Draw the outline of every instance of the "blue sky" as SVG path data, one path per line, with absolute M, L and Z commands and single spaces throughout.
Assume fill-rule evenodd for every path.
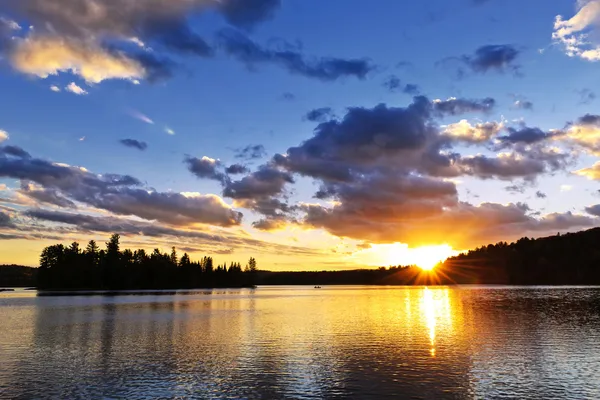
M 493 241 L 549 234 L 600 225 L 594 204 L 600 203 L 593 169 L 586 172 L 597 160 L 598 120 L 581 118 L 597 114 L 597 24 L 600 20 L 600 2 L 564 0 L 541 1 L 464 0 L 417 2 L 392 1 L 240 0 L 151 1 L 102 3 L 96 13 L 88 1 L 9 0 L 0 5 L 0 84 L 4 100 L 0 112 L 1 146 L 17 146 L 30 154 L 22 162 L 6 151 L 0 154 L 0 199 L 0 248 L 6 257 L 0 261 L 35 264 L 39 250 L 49 243 L 107 237 L 106 221 L 172 228 L 171 232 L 151 235 L 132 229 L 123 231 L 125 241 L 133 246 L 166 248 L 173 243 L 188 248 L 194 257 L 213 252 L 231 260 L 256 255 L 267 269 L 296 269 L 310 264 L 318 268 L 401 263 L 390 259 L 388 246 L 396 246 L 392 258 L 409 257 L 403 248 L 447 244 L 459 250 Z M 105 174 L 136 177 L 135 188 L 163 195 L 171 210 L 187 209 L 184 220 L 160 216 L 162 204 L 150 204 L 121 187 L 86 192 L 65 179 L 81 180 L 73 168 L 82 167 L 103 185 Z M 463 120 L 470 126 L 495 122 L 498 128 L 484 141 L 456 137 L 448 127 Z M 416 147 L 405 143 L 416 128 L 410 116 L 436 129 Z M 448 223 L 464 219 L 469 238 L 442 237 Z M 469 108 L 450 112 L 437 108 L 435 101 L 452 99 L 471 101 Z M 433 172 L 422 154 L 433 150 L 452 166 Z M 502 139 L 528 127 L 546 134 L 531 140 Z M 198 244 L 181 232 L 209 232 L 220 237 Z M 340 180 L 325 176 L 326 168 L 349 170 L 350 178 Z M 426 116 L 407 111 L 419 98 L 428 101 Z M 307 120 L 308 111 L 330 107 L 330 113 L 317 121 Z M 238 157 L 246 146 L 262 146 L 256 159 Z M 105 228 L 93 230 L 74 216 L 92 217 Z M 246 166 L 244 174 L 228 175 L 223 170 L 234 163 Z M 216 209 L 185 202 L 194 192 Z M 234 216 L 225 221 L 203 218 L 203 214 L 227 212 Z M 355 151 L 372 150 L 365 140 L 373 140 L 378 149 L 368 160 Z M 42 160 L 63 171 L 33 170 Z M 373 194 L 382 189 L 382 203 L 358 194 Z M 49 192 L 73 203 L 67 207 L 59 200 L 48 201 Z M 378 142 L 376 129 L 382 130 L 390 149 Z M 385 85 L 392 77 L 401 83 L 393 91 Z M 493 107 L 477 108 L 487 98 L 493 99 Z M 297 148 L 298 160 L 290 156 L 290 148 Z M 385 104 L 385 111 L 375 112 L 376 105 Z M 404 92 L 407 83 L 419 89 Z M 555 147 L 561 154 L 548 155 Z M 313 145 L 302 144 L 315 137 Z

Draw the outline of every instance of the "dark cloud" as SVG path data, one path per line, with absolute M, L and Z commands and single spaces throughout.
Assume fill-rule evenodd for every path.
M 235 199 L 240 199 L 255 200 L 281 194 L 284 190 L 284 186 L 289 183 L 294 183 L 293 177 L 288 173 L 273 166 L 264 165 L 254 172 L 238 181 L 232 181 L 227 183 L 223 192 L 224 196 Z
M 241 164 L 232 164 L 225 169 L 225 171 L 228 175 L 232 175 L 243 174 L 249 172 L 249 169 L 245 166 Z
M 588 214 L 598 217 L 600 217 L 600 204 L 596 205 L 595 205 L 588 207 L 586 207 L 585 210 Z
M 155 82 L 165 80 L 172 77 L 176 64 L 175 62 L 166 57 L 160 57 L 151 53 L 131 52 L 128 56 L 143 66 L 145 73 L 145 79 L 151 82 Z
M 250 68 L 254 68 L 258 64 L 277 64 L 292 73 L 324 81 L 333 81 L 345 77 L 353 77 L 364 80 L 368 74 L 376 68 L 368 59 L 344 59 L 331 57 L 309 58 L 304 55 L 296 48 L 288 43 L 283 43 L 280 49 L 267 49 L 254 42 L 242 33 L 232 30 L 224 30 L 219 33 L 218 37 L 221 48 L 228 54 L 246 64 Z
M 23 149 L 17 146 L 13 146 L 7 145 L 6 146 L 0 147 L 0 155 L 15 156 L 13 157 L 22 158 L 31 158 L 30 154 Z
M 53 189 L 49 189 L 37 188 L 22 181 L 21 186 L 19 193 L 28 197 L 40 203 L 55 205 L 59 207 L 66 208 L 77 208 L 75 203 L 61 195 L 60 195 L 58 191 Z
M 384 81 L 383 85 L 388 91 L 393 93 L 396 92 L 402 92 L 408 94 L 415 95 L 419 94 L 419 87 L 414 84 L 403 84 L 399 77 L 395 75 L 391 75 Z
M 548 196 L 544 193 L 540 191 L 537 191 L 535 194 L 537 198 L 542 199 L 548 198 L 546 197 Z
M 579 95 L 579 104 L 584 104 L 586 105 L 591 103 L 596 99 L 597 95 L 591 90 L 586 88 L 578 91 L 577 92 Z
M 505 187 L 505 190 L 511 193 L 517 193 L 522 194 L 524 193 L 526 188 L 524 185 L 514 184 L 515 185 L 510 185 Z
M 133 139 L 123 139 L 118 142 L 127 147 L 134 148 L 142 151 L 146 150 L 148 146 L 146 142 L 140 141 Z
M 14 225 L 11 218 L 8 214 L 1 211 L 0 212 L 0 228 L 4 228 L 13 227 Z
M 520 177 L 524 177 L 532 179 L 538 175 L 546 172 L 546 164 L 542 161 L 531 159 L 523 159 L 515 154 L 511 154 L 501 157 L 489 157 L 482 155 L 464 157 L 459 161 L 464 173 L 486 179 L 511 179 Z
M 191 172 L 199 178 L 215 180 L 221 182 L 227 178 L 224 173 L 219 170 L 221 166 L 219 161 L 207 157 L 199 158 L 187 156 L 184 161 L 187 166 L 189 171 Z
M 169 50 L 182 53 L 204 57 L 212 57 L 214 54 L 214 49 L 202 38 L 189 27 L 183 18 L 179 19 L 167 20 L 153 22 L 152 25 L 148 25 L 148 30 L 147 34 L 149 39 L 160 44 Z
M 252 27 L 257 23 L 272 18 L 274 14 L 281 6 L 281 0 L 230 0 L 220 2 L 221 4 L 220 9 L 227 21 L 232 25 L 247 29 Z
M 600 126 L 600 115 L 587 114 L 577 119 L 577 124 L 582 125 Z
M 249 161 L 264 158 L 267 154 L 264 145 L 248 145 L 248 146 L 241 148 L 235 150 L 235 158 Z
M 531 144 L 543 141 L 553 136 L 552 134 L 544 131 L 538 128 L 524 127 L 520 129 L 515 129 L 510 127 L 506 130 L 510 133 L 507 135 L 498 137 L 499 141 L 510 144 L 519 143 Z
M 509 69 L 513 71 L 518 71 L 519 67 L 515 62 L 519 54 L 519 52 L 514 46 L 506 44 L 501 45 L 486 45 L 478 48 L 473 56 L 462 56 L 462 61 L 469 66 L 471 70 L 477 73 L 484 73 L 493 70 L 499 72 L 503 72 Z
M 158 192 L 144 188 L 141 182 L 135 178 L 127 175 L 108 174 L 96 175 L 82 168 L 53 163 L 42 159 L 17 157 L 6 154 L 5 149 L 0 148 L 0 176 L 37 183 L 44 189 L 74 202 L 79 202 L 120 215 L 132 215 L 148 220 L 153 220 L 180 225 L 200 223 L 224 226 L 240 225 L 242 215 L 229 207 L 216 195 L 201 195 L 187 196 L 179 193 L 167 192 Z
M 320 108 L 314 109 L 308 112 L 304 117 L 306 120 L 314 122 L 323 122 L 329 118 L 333 117 L 333 110 L 329 107 L 322 107 L 324 108 Z
M 492 111 L 496 104 L 496 101 L 492 98 L 487 98 L 478 100 L 455 98 L 450 98 L 446 100 L 434 100 L 433 105 L 435 110 L 442 114 L 455 115 L 459 115 L 467 113 L 478 112 L 488 113 Z
M 289 221 L 284 218 L 266 218 L 256 221 L 251 225 L 256 229 L 264 231 L 274 231 L 278 230 L 283 229 L 289 225 Z
M 466 76 L 469 72 L 477 74 L 483 74 L 489 71 L 495 71 L 501 73 L 508 71 L 519 76 L 521 67 L 516 61 L 520 53 L 514 46 L 506 44 L 502 45 L 487 45 L 479 47 L 473 55 L 463 55 L 459 57 L 451 57 L 445 58 L 437 62 L 436 66 L 448 67 L 456 70 L 456 77 L 460 79 Z
M 416 95 L 417 95 L 420 93 L 420 89 L 418 85 L 409 83 L 404 86 L 403 92 L 407 94 Z

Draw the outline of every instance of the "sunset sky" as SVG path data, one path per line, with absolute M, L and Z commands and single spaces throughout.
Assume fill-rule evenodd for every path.
M 49 244 L 106 240 L 113 231 L 121 234 L 124 247 L 168 250 L 172 244 L 193 258 L 212 254 L 218 263 L 257 257 L 260 269 L 283 270 L 336 269 L 411 263 L 433 253 L 444 255 L 496 241 L 548 235 L 600 226 L 600 98 L 600 0 L 433 0 L 429 1 L 271 0 L 2 0 L 0 10 L 0 263 L 37 264 L 40 250 Z

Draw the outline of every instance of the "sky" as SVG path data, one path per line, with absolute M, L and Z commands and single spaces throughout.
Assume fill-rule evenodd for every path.
M 600 227 L 600 117 L 599 112 L 600 0 L 431 0 L 427 2 L 336 0 L 3 0 L 0 7 L 0 262 L 37 266 L 40 251 L 49 244 L 107 240 L 113 231 L 121 234 L 123 247 L 169 250 L 172 245 L 196 258 L 211 254 L 217 262 L 242 261 L 255 256 L 262 270 L 325 270 L 412 264 L 434 255 L 440 258 L 485 244 Z

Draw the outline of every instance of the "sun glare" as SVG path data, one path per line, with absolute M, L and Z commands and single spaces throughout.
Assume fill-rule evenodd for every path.
M 416 265 L 422 269 L 428 271 L 433 270 L 437 264 L 444 261 L 454 253 L 451 247 L 447 245 L 443 245 L 439 246 L 426 246 L 414 249 L 412 249 L 413 256 L 413 260 L 412 264 Z
M 396 265 L 415 265 L 426 271 L 430 271 L 435 268 L 437 264 L 458 253 L 457 251 L 453 250 L 451 246 L 444 244 L 445 245 L 426 246 L 415 248 L 409 248 L 406 244 L 394 243 L 396 244 L 374 245 L 369 249 L 356 254 L 358 258 L 367 262 L 371 265 L 385 266 Z

